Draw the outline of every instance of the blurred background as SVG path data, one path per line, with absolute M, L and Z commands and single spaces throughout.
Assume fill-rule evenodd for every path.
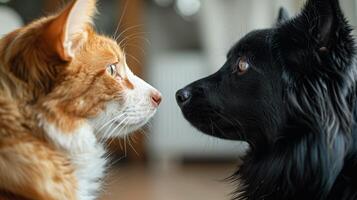
M 98 32 L 111 36 L 118 36 L 118 42 L 126 51 L 129 65 L 135 73 L 142 77 L 162 92 L 164 100 L 157 114 L 149 124 L 126 141 L 119 139 L 110 143 L 107 147 L 111 150 L 112 168 L 104 192 L 103 199 L 138 200 L 228 200 L 234 187 L 227 179 L 237 168 L 240 158 L 248 148 L 247 144 L 240 142 L 232 142 L 220 140 L 203 135 L 190 126 L 183 118 L 174 98 L 175 91 L 192 81 L 210 74 L 219 69 L 225 59 L 226 53 L 233 44 L 246 33 L 253 29 L 271 27 L 274 23 L 279 7 L 284 6 L 293 16 L 303 4 L 304 0 L 98 0 L 99 14 L 96 18 L 96 27 Z M 62 0 L 0 0 L 0 36 L 41 16 L 50 14 L 62 7 L 68 1 Z M 340 0 L 343 7 L 352 25 L 357 26 L 357 0 Z

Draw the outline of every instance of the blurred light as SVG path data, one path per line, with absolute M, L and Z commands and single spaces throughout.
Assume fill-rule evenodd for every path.
M 173 0 L 154 0 L 156 4 L 162 7 L 166 7 L 170 6 L 173 2 Z
M 0 0 L 0 3 L 6 3 L 10 2 L 10 0 Z
M 1 24 L 0 33 L 0 38 L 5 34 L 6 34 L 22 26 L 22 20 L 20 16 L 17 12 L 10 8 L 6 6 L 0 6 L 0 26 Z
M 177 0 L 176 3 L 176 7 L 179 13 L 185 17 L 188 17 L 197 14 L 201 7 L 201 1 L 199 0 Z

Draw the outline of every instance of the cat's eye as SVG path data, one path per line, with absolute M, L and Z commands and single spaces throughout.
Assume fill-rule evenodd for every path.
M 113 64 L 108 65 L 106 69 L 107 73 L 114 77 L 117 76 L 118 72 L 117 74 L 117 63 L 113 63 Z
M 242 57 L 243 58 L 240 58 L 234 69 L 234 73 L 236 72 L 240 75 L 241 75 L 247 72 L 250 67 L 250 65 L 246 58 Z

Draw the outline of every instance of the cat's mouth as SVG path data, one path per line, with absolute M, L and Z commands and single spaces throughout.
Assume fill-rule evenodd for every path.
M 138 130 L 148 123 L 149 120 L 153 117 L 158 108 L 151 105 L 145 104 L 139 104 L 137 103 L 132 106 L 125 106 L 123 109 L 123 105 L 119 105 L 115 102 L 111 102 L 111 103 L 107 105 L 103 113 L 92 119 L 91 122 L 93 126 L 100 138 L 106 139 L 116 137 L 124 137 Z

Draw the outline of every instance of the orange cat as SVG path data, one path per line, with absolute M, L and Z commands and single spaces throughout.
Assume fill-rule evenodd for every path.
M 43 18 L 9 34 L 0 40 L 0 191 L 5 191 L 31 199 L 42 200 L 90 200 L 95 199 L 99 191 L 106 164 L 104 156 L 105 151 L 100 141 L 117 136 L 124 136 L 145 124 L 154 114 L 161 100 L 161 96 L 159 92 L 132 73 L 126 64 L 124 53 L 112 39 L 96 34 L 91 25 L 93 15 L 96 10 L 95 0 L 78 0 L 71 3 L 60 13 L 49 17 Z

